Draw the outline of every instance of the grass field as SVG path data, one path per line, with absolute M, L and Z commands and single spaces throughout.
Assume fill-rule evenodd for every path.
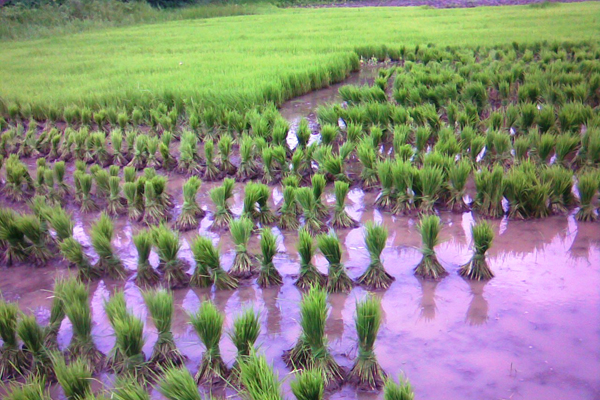
M 555 7 L 537 8 L 528 6 L 461 9 L 392 8 L 336 9 L 272 9 L 260 15 L 181 21 L 121 28 L 114 28 L 44 39 L 0 43 L 0 95 L 5 106 L 16 101 L 39 107 L 60 109 L 71 104 L 87 105 L 95 109 L 102 105 L 114 105 L 131 109 L 132 105 L 147 107 L 155 99 L 175 98 L 198 102 L 211 101 L 240 104 L 254 104 L 267 99 L 281 100 L 327 82 L 331 73 L 344 76 L 356 63 L 355 47 L 369 45 L 386 45 L 394 47 L 433 43 L 437 45 L 490 45 L 520 42 L 582 40 L 600 37 L 600 2 L 559 4 Z M 300 89 L 286 90 L 283 83 L 313 71 L 313 83 Z

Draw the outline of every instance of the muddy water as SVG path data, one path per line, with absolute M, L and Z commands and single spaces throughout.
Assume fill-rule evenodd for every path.
M 418 280 L 411 271 L 420 260 L 420 241 L 414 217 L 394 217 L 371 208 L 374 194 L 353 189 L 349 196 L 348 209 L 352 217 L 363 222 L 373 220 L 382 222 L 391 232 L 383 256 L 385 267 L 397 279 L 388 291 L 376 294 L 382 298 L 384 320 L 376 344 L 376 353 L 383 368 L 394 377 L 402 373 L 410 378 L 419 399 L 513 399 L 599 399 L 600 393 L 600 224 L 576 224 L 572 216 L 524 222 L 494 221 L 497 239 L 489 253 L 489 262 L 497 277 L 487 283 L 469 283 L 456 274 L 458 267 L 470 258 L 470 227 L 473 222 L 473 215 L 442 213 L 443 241 L 436 249 L 439 259 L 451 275 L 438 282 Z M 187 366 L 195 373 L 204 350 L 188 322 L 187 314 L 195 311 L 203 299 L 211 298 L 226 315 L 226 327 L 230 328 L 235 315 L 251 305 L 261 314 L 262 330 L 258 343 L 283 379 L 289 374 L 280 356 L 293 345 L 299 334 L 298 326 L 300 293 L 293 284 L 298 268 L 295 233 L 277 232 L 280 253 L 276 256 L 275 265 L 284 276 L 284 286 L 262 290 L 251 280 L 234 291 L 188 289 L 175 291 L 176 312 L 173 329 L 179 347 L 188 357 Z M 15 267 L 3 270 L 0 289 L 5 298 L 18 301 L 23 310 L 33 312 L 44 324 L 49 317 L 50 293 L 54 277 L 68 272 L 59 265 L 55 268 Z M 129 306 L 146 321 L 146 353 L 150 354 L 156 335 L 133 277 L 127 282 L 100 281 L 91 285 L 95 341 L 102 352 L 109 352 L 114 343 L 111 328 L 101 306 L 114 288 L 124 288 Z M 341 365 L 350 368 L 357 351 L 353 317 L 356 301 L 366 293 L 356 287 L 350 294 L 329 296 L 331 310 L 327 325 L 327 334 L 332 353 Z M 181 257 L 192 261 L 188 243 L 197 234 L 208 235 L 221 246 L 223 266 L 228 269 L 233 261 L 233 248 L 229 234 L 210 232 L 212 205 L 206 195 L 212 184 L 205 184 L 198 199 L 208 213 L 197 231 L 183 235 Z M 338 231 L 343 244 L 344 261 L 352 278 L 359 276 L 369 262 L 361 228 Z M 130 238 L 140 227 L 121 218 L 116 224 L 114 244 L 127 267 L 135 270 L 136 252 Z M 75 212 L 76 237 L 89 247 L 88 231 L 97 215 L 82 216 Z M 346 385 L 341 391 L 331 394 L 329 398 L 380 398 L 381 394 L 359 393 Z M 225 335 L 220 345 L 226 362 L 231 365 L 235 356 L 235 347 Z M 67 347 L 71 336 L 70 323 L 64 320 L 59 336 L 60 346 Z M 233 211 L 241 211 L 243 187 L 236 186 Z M 326 261 L 319 255 L 315 262 L 322 271 L 326 271 Z M 171 193 L 178 193 L 181 182 L 171 179 Z M 105 374 L 99 378 L 110 388 L 112 377 Z M 258 239 L 255 235 L 251 244 L 252 251 L 258 252 Z M 63 398 L 60 389 L 54 387 L 54 398 Z M 154 253 L 150 261 L 156 266 L 158 259 Z M 283 385 L 289 393 L 289 377 Z M 328 203 L 333 204 L 333 196 L 327 194 Z

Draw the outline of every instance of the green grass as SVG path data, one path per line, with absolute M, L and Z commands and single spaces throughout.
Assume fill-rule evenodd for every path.
M 59 109 L 72 104 L 87 104 L 97 109 L 100 104 L 148 107 L 152 101 L 169 99 L 217 102 L 233 106 L 255 104 L 266 99 L 280 101 L 326 83 L 326 76 L 339 79 L 355 65 L 355 46 L 384 45 L 392 47 L 431 43 L 439 45 L 488 45 L 547 40 L 581 40 L 599 37 L 600 26 L 596 21 L 600 6 L 597 2 L 568 4 L 547 8 L 515 7 L 485 7 L 469 9 L 379 8 L 347 9 L 269 9 L 267 14 L 181 21 L 92 31 L 70 36 L 55 36 L 45 39 L 0 43 L 0 95 L 5 102 L 16 100 Z M 282 82 L 294 87 L 284 90 Z

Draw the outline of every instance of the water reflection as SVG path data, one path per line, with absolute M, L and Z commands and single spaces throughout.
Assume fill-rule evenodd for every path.
M 264 307 L 266 311 L 267 326 L 267 333 L 270 335 L 278 335 L 281 331 L 281 319 L 282 321 L 281 311 L 277 303 L 280 291 L 280 287 L 273 287 L 269 288 L 265 288 L 261 290 Z
M 331 310 L 328 318 L 326 322 L 325 332 L 330 341 L 331 342 L 343 339 L 344 325 L 343 313 L 346 302 L 349 296 L 348 294 L 338 293 L 328 295 L 328 300 Z
M 469 325 L 476 326 L 485 324 L 488 320 L 488 313 L 489 307 L 488 302 L 483 295 L 485 285 L 490 281 L 474 281 L 470 280 L 466 282 L 469 284 L 471 292 L 471 300 L 467 311 L 465 320 Z
M 416 279 L 417 279 L 421 287 L 422 295 L 419 304 L 420 310 L 420 314 L 419 319 L 426 321 L 431 321 L 435 319 L 437 307 L 436 306 L 435 295 L 435 291 L 440 281 L 436 280 L 424 279 L 416 275 Z

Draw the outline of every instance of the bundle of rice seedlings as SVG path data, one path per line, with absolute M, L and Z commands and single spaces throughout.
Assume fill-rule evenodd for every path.
M 156 194 L 155 187 L 152 180 L 145 182 L 144 193 L 144 212 L 142 222 L 149 226 L 157 225 L 166 220 L 167 216 L 164 208 L 157 193 Z
M 20 312 L 18 305 L 14 303 L 9 303 L 0 298 L 0 336 L 2 340 L 2 347 L 0 350 L 0 378 L 4 381 L 14 378 L 23 374 L 29 365 L 26 355 L 20 348 L 17 336 L 17 331 L 18 319 Z
M 211 230 L 219 230 L 227 228 L 232 218 L 232 213 L 228 201 L 233 195 L 234 184 L 235 184 L 234 180 L 230 178 L 223 179 L 223 184 L 210 190 L 209 195 L 215 206 L 215 213 L 213 219 L 213 223 L 211 226 Z
M 302 118 L 300 121 L 296 131 L 296 136 L 299 148 L 305 148 L 308 144 L 311 134 L 311 132 L 307 118 Z
M 220 172 L 214 161 L 214 143 L 212 139 L 204 140 L 205 165 L 205 169 L 203 177 L 204 181 L 214 181 L 220 178 Z
M 194 174 L 200 174 L 201 169 L 195 158 L 196 153 L 197 155 L 196 145 L 195 141 L 191 142 L 184 139 L 188 136 L 182 136 L 182 139 L 180 143 L 179 152 L 180 153 L 179 158 L 178 167 L 177 171 L 181 173 Z
M 139 204 L 137 187 L 136 183 L 130 182 L 126 182 L 123 186 L 123 191 L 127 204 L 127 208 L 128 218 L 132 221 L 138 221 L 142 218 L 143 212 L 143 206 L 140 210 Z
M 136 182 L 137 172 L 134 167 L 124 167 L 123 170 L 123 175 L 124 181 L 125 183 Z
M 103 272 L 104 271 L 94 266 L 92 266 L 84 252 L 81 244 L 72 237 L 70 237 L 63 240 L 60 244 L 60 250 L 63 257 L 77 268 L 77 278 L 83 282 L 87 282 L 101 277 Z
M 567 157 L 574 152 L 580 143 L 580 137 L 573 135 L 567 134 L 563 134 L 558 136 L 556 140 L 555 154 L 556 156 L 556 163 L 566 166 L 567 162 Z
M 155 286 L 160 282 L 160 275 L 152 266 L 149 261 L 149 258 L 153 241 L 152 234 L 148 231 L 140 231 L 138 234 L 134 235 L 132 239 L 137 250 L 138 255 L 137 270 L 135 281 L 138 286 L 143 287 Z
M 133 167 L 137 170 L 143 169 L 146 165 L 146 160 L 148 152 L 148 145 L 149 137 L 144 134 L 136 135 L 134 147 L 133 156 L 131 160 L 128 165 Z
M 168 146 L 164 143 L 160 143 L 159 147 L 159 151 L 162 159 L 161 167 L 167 171 L 171 171 L 175 169 L 178 165 L 177 161 L 171 154 Z
M 381 258 L 381 253 L 385 247 L 388 235 L 387 229 L 381 225 L 376 224 L 370 221 L 365 224 L 365 243 L 370 255 L 370 263 L 366 271 L 357 279 L 357 283 L 365 286 L 373 290 L 388 289 L 395 278 L 385 271 Z
M 325 225 L 322 221 L 317 210 L 317 205 L 313 193 L 310 188 L 304 187 L 296 190 L 296 197 L 298 202 L 303 209 L 304 225 L 311 235 L 316 235 L 326 229 Z
M 85 213 L 92 212 L 98 210 L 97 204 L 93 201 L 91 197 L 92 181 L 92 176 L 89 174 L 79 174 L 76 179 L 78 180 L 79 186 L 81 190 L 80 207 L 80 212 Z
M 335 181 L 334 186 L 336 201 L 333 218 L 332 219 L 332 226 L 335 228 L 354 228 L 358 226 L 358 222 L 350 217 L 345 209 L 345 205 L 346 197 L 348 193 L 349 189 L 349 184 L 345 182 L 339 181 Z
M 257 184 L 257 188 L 256 191 L 257 195 L 256 202 L 258 206 L 258 220 L 262 226 L 274 224 L 275 217 L 270 208 L 268 203 L 270 196 L 271 191 L 267 185 L 261 184 Z
M 381 389 L 384 385 L 386 374 L 378 363 L 374 350 L 374 345 L 381 322 L 381 313 L 382 315 L 380 300 L 376 297 L 370 296 L 361 301 L 356 303 L 355 325 L 358 337 L 358 345 L 359 349 L 357 358 L 354 365 L 349 374 L 348 380 L 354 385 L 362 390 L 377 391 Z
M 341 244 L 339 239 L 333 231 L 328 234 L 322 234 L 317 237 L 317 244 L 321 252 L 327 260 L 329 264 L 328 271 L 327 291 L 330 293 L 336 293 L 340 292 L 345 293 L 350 291 L 354 284 L 347 274 L 345 266 L 341 263 Z
M 448 172 L 448 185 L 449 196 L 446 203 L 449 209 L 455 212 L 462 212 L 469 209 L 464 199 L 466 188 L 466 184 L 472 169 L 471 163 L 467 159 L 462 159 L 451 167 Z
M 239 382 L 240 364 L 249 357 L 254 350 L 255 343 L 260 333 L 260 324 L 259 315 L 256 314 L 252 308 L 248 308 L 236 317 L 233 323 L 233 328 L 229 335 L 231 340 L 237 349 L 236 359 L 232 368 L 229 378 L 229 382 L 237 386 Z
M 293 369 L 308 370 L 318 370 L 322 372 L 324 380 L 325 387 L 332 389 L 340 386 L 344 380 L 344 372 L 329 352 L 325 335 L 325 325 L 328 312 L 327 299 L 327 295 L 324 290 L 313 286 L 303 297 L 300 306 L 300 311 L 301 317 L 300 324 L 302 329 L 301 334 L 295 346 L 284 354 L 284 360 L 288 366 Z
M 392 193 L 393 201 L 391 212 L 395 214 L 399 214 L 407 212 L 414 208 L 414 180 L 415 180 L 419 170 L 409 161 L 400 159 L 396 159 L 396 162 L 392 163 L 391 168 L 393 187 Z
M 17 223 L 18 216 L 12 209 L 2 208 L 0 211 L 0 241 L 1 249 L 3 250 L 1 258 L 3 264 L 9 266 L 13 265 L 14 263 L 24 261 L 27 257 L 26 247 L 27 245 L 24 233 Z
M 16 330 L 19 337 L 23 342 L 24 350 L 29 361 L 28 369 L 31 374 L 42 376 L 49 382 L 54 382 L 55 378 L 54 369 L 50 357 L 50 351 L 45 344 L 45 340 L 44 329 L 38 323 L 34 315 L 22 315 L 17 325 Z
M 110 193 L 107 206 L 107 210 L 108 214 L 115 216 L 123 214 L 126 210 L 125 207 L 126 203 L 125 199 L 121 195 L 120 178 L 116 176 L 110 176 L 109 181 Z
M 128 314 L 127 306 L 123 290 L 117 289 L 112 294 L 108 300 L 105 299 L 103 308 L 111 326 L 115 331 L 115 323 L 117 320 L 125 318 Z M 118 364 L 123 362 L 124 357 L 116 341 L 106 360 L 106 364 L 107 368 L 115 372 L 115 369 Z
M 97 171 L 93 173 L 96 183 L 96 197 L 103 199 L 108 197 L 110 190 L 109 184 L 109 180 L 110 176 L 107 171 L 102 169 L 98 169 Z M 91 167 L 89 171 L 92 171 Z
M 19 217 L 16 222 L 20 231 L 24 233 L 26 238 L 25 251 L 27 254 L 29 259 L 37 266 L 45 266 L 47 263 L 53 256 L 46 244 L 47 240 L 46 233 L 43 231 L 42 224 L 37 216 L 25 214 Z
M 60 278 L 55 279 L 52 297 L 52 302 L 50 312 L 50 316 L 48 324 L 45 328 L 45 336 L 44 343 L 48 348 L 53 350 L 58 349 L 57 337 L 63 320 L 65 316 L 63 300 L 63 292 L 66 286 L 65 283 L 65 279 Z
M 158 390 L 167 400 L 202 400 L 196 383 L 187 368 L 171 366 L 163 371 L 163 374 L 158 383 Z
M 32 180 L 26 166 L 13 154 L 11 154 L 5 164 L 5 176 L 6 180 L 3 190 L 7 197 L 14 202 L 21 202 L 30 196 L 32 187 L 33 189 Z
M 56 181 L 57 188 L 56 191 L 57 195 L 64 200 L 65 198 L 71 194 L 71 190 L 64 180 L 64 177 L 66 169 L 64 161 L 59 161 L 54 163 L 53 171 Z
M 271 184 L 275 183 L 276 179 L 275 172 L 273 164 L 274 150 L 269 146 L 265 146 L 262 150 L 261 154 L 262 158 L 262 175 L 261 180 L 266 184 Z
M 441 228 L 440 218 L 435 215 L 426 215 L 421 217 L 418 225 L 418 229 L 422 240 L 422 245 L 421 252 L 423 257 L 414 270 L 416 274 L 424 278 L 437 279 L 447 275 L 447 272 L 437 259 L 434 248 L 439 242 L 439 235 Z
M 176 346 L 171 330 L 174 308 L 173 294 L 165 289 L 156 289 L 143 292 L 143 297 L 158 333 L 158 337 L 153 348 L 152 354 L 149 360 L 154 369 L 171 365 L 179 365 L 183 362 L 185 358 L 179 351 Z
M 128 376 L 122 376 L 117 378 L 113 390 L 111 394 L 111 398 L 117 400 L 151 400 L 150 394 L 147 391 L 143 384 L 139 382 L 133 378 Z
M 550 193 L 550 183 L 541 183 L 538 177 L 534 165 L 530 162 L 526 162 L 510 169 L 504 179 L 505 195 L 509 204 L 509 217 L 518 219 L 535 218 L 539 218 L 547 216 L 550 211 L 548 206 Z
M 131 377 L 141 383 L 144 383 L 149 378 L 151 370 L 143 352 L 144 339 L 143 334 L 144 325 L 142 320 L 128 313 L 121 318 L 114 319 L 113 326 L 116 339 L 116 345 L 122 358 L 113 363 L 112 369 L 118 374 Z
M 468 263 L 460 267 L 459 271 L 459 275 L 469 279 L 478 280 L 488 280 L 494 277 L 493 273 L 486 262 L 485 254 L 492 244 L 494 237 L 494 232 L 488 221 L 482 221 L 471 227 L 471 231 L 473 240 L 474 255 Z
M 377 174 L 379 181 L 381 185 L 381 190 L 375 201 L 375 205 L 383 209 L 389 209 L 394 203 L 392 164 L 391 160 L 386 159 L 377 163 Z
M 255 177 L 257 172 L 257 168 L 254 159 L 254 143 L 252 137 L 247 135 L 243 135 L 240 142 L 240 146 L 239 150 L 240 156 L 240 164 L 237 171 L 236 175 L 236 179 L 242 182 Z
M 205 213 L 199 206 L 196 200 L 197 193 L 201 185 L 200 179 L 194 176 L 192 176 L 187 180 L 183 186 L 183 196 L 184 200 L 181 211 L 174 225 L 175 229 L 182 231 L 188 231 L 192 229 L 197 228 L 199 219 L 204 217 Z
M 42 196 L 46 194 L 47 190 L 44 180 L 44 173 L 47 167 L 43 166 L 38 166 L 36 170 L 35 194 L 38 195 Z
M 249 182 L 244 189 L 244 196 L 242 213 L 241 215 L 246 217 L 251 220 L 255 221 L 259 218 L 259 213 L 257 207 L 257 202 L 260 195 L 260 190 L 257 183 Z
M 327 217 L 329 213 L 327 206 L 323 203 L 322 196 L 326 185 L 326 181 L 325 177 L 321 174 L 314 174 L 311 180 L 312 191 L 314 199 L 317 216 L 321 219 Z
M 161 166 L 161 163 L 157 160 L 157 155 L 160 143 L 160 139 L 157 137 L 149 137 L 147 144 L 147 153 L 146 168 L 157 168 Z
M 219 344 L 222 334 L 224 317 L 212 302 L 208 301 L 204 301 L 201 305 L 198 311 L 194 314 L 190 315 L 190 321 L 197 334 L 204 345 L 205 349 L 199 369 L 195 377 L 196 384 L 205 384 L 212 385 L 226 380 L 230 372 L 222 359 Z
M 185 271 L 187 266 L 182 260 L 178 258 L 178 253 L 181 246 L 178 234 L 162 225 L 153 229 L 153 235 L 154 241 L 160 262 L 159 269 L 163 271 L 163 279 L 167 288 L 173 289 L 187 286 L 190 281 L 190 277 Z
M 46 388 L 46 381 L 43 376 L 40 376 L 31 374 L 26 377 L 25 382 L 12 381 L 5 389 L 5 400 L 51 400 L 49 392 Z
M 299 275 L 295 283 L 295 285 L 302 289 L 308 289 L 314 286 L 317 287 L 323 287 L 327 281 L 327 277 L 320 272 L 312 262 L 314 256 L 315 250 L 313 238 L 305 226 L 299 230 L 297 249 L 300 256 L 300 268 Z
M 211 278 L 215 286 L 218 290 L 230 290 L 238 288 L 238 280 L 226 272 L 221 266 L 220 259 L 219 249 L 213 245 L 212 240 L 209 238 L 201 236 L 194 242 L 194 254 L 197 261 L 201 264 L 205 265 L 210 273 Z
M 121 129 L 116 129 L 111 132 L 111 140 L 113 151 L 113 164 L 120 166 L 125 166 L 128 162 L 123 152 L 122 153 L 123 135 Z
M 563 214 L 567 212 L 569 208 L 575 204 L 575 199 L 572 191 L 573 185 L 573 172 L 569 169 L 563 167 L 559 165 L 553 165 L 542 170 L 541 175 L 542 182 L 550 184 L 550 208 L 554 214 Z
M 262 256 L 261 261 L 261 267 L 257 281 L 260 287 L 266 287 L 283 284 L 283 280 L 281 275 L 275 267 L 273 261 L 275 255 L 277 250 L 277 246 L 276 239 L 270 228 L 263 228 L 261 231 L 261 237 L 260 244 Z
M 577 185 L 579 196 L 580 207 L 576 214 L 576 219 L 579 221 L 589 222 L 598 220 L 598 216 L 594 209 L 594 205 L 597 191 L 598 191 L 598 174 L 593 172 L 589 172 L 579 175 Z
M 281 384 L 277 374 L 269 364 L 264 356 L 257 356 L 253 351 L 250 356 L 245 358 L 240 364 L 240 385 L 243 389 L 238 393 L 243 400 L 259 400 L 263 399 L 278 400 L 284 400 L 281 391 Z
M 444 182 L 444 172 L 439 166 L 430 166 L 426 165 L 421 168 L 416 176 L 416 185 L 419 203 L 419 208 L 422 213 L 433 213 L 435 203 L 439 200 L 442 190 Z
M 67 400 L 81 400 L 88 399 L 93 395 L 91 386 L 92 378 L 92 371 L 88 364 L 83 360 L 79 359 L 74 361 L 67 365 L 63 357 L 58 354 L 52 354 L 52 362 L 56 375 L 57 380 L 61 387 Z
M 120 258 L 116 253 L 111 243 L 114 235 L 114 223 L 107 214 L 103 212 L 100 216 L 96 223 L 92 225 L 90 232 L 91 243 L 99 257 L 99 259 L 95 267 L 97 270 L 105 272 L 110 277 L 114 279 L 122 279 L 126 277 L 127 273 Z
M 279 210 L 280 215 L 279 222 L 279 227 L 283 230 L 297 230 L 299 226 L 298 215 L 298 208 L 296 198 L 296 192 L 297 188 L 293 186 L 286 185 L 283 189 L 283 201 L 282 205 Z
M 247 218 L 243 216 L 236 220 L 232 220 L 229 225 L 231 237 L 235 245 L 235 251 L 236 253 L 232 268 L 229 272 L 230 275 L 238 279 L 243 279 L 252 277 L 256 273 L 255 257 L 248 252 L 248 243 L 254 227 L 253 222 Z
M 324 379 L 322 371 L 315 369 L 303 370 L 297 374 L 297 378 L 290 383 L 291 389 L 297 400 L 322 400 L 324 396 Z
M 384 392 L 384 400 L 414 400 L 414 393 L 412 388 L 409 382 L 404 378 L 400 377 L 399 383 L 394 382 L 391 378 L 388 378 L 385 383 Z
M 504 171 L 502 167 L 496 164 L 491 172 L 485 167 L 475 174 L 475 184 L 477 192 L 473 207 L 479 212 L 485 216 L 493 218 L 499 218 L 503 216 L 504 212 L 502 205 L 505 184 L 504 181 Z
M 217 144 L 219 150 L 219 154 L 221 169 L 225 174 L 231 175 L 235 174 L 237 170 L 235 166 L 231 162 L 230 158 L 232 153 L 233 140 L 232 136 L 228 134 L 222 135 Z

